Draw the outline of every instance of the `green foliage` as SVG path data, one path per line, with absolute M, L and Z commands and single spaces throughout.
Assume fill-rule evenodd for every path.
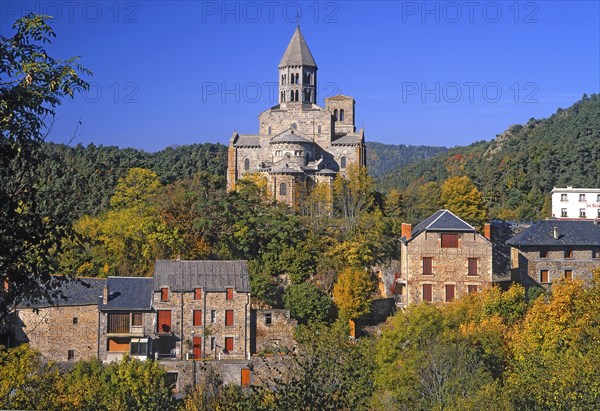
M 325 321 L 329 316 L 331 305 L 331 301 L 327 294 L 311 283 L 307 282 L 293 285 L 286 289 L 284 297 L 285 308 L 289 310 L 292 317 L 298 320 L 299 323 L 320 322 Z
M 357 319 L 371 311 L 371 294 L 373 293 L 374 287 L 370 272 L 365 269 L 350 268 L 346 268 L 338 275 L 338 279 L 333 290 L 333 295 L 335 303 L 339 309 L 341 318 L 346 319 Z
M 470 179 L 465 176 L 460 177 L 451 177 L 443 183 L 441 190 L 441 199 L 444 203 L 444 207 L 480 230 L 483 229 L 484 224 L 488 219 L 488 213 L 481 194 Z

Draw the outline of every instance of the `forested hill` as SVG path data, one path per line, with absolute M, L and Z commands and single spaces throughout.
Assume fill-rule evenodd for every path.
M 490 216 L 514 220 L 536 220 L 549 211 L 549 194 L 554 186 L 600 187 L 600 96 L 596 94 L 584 97 L 567 109 L 559 109 L 550 117 L 542 120 L 530 119 L 525 125 L 514 125 L 490 142 L 479 142 L 463 147 L 457 147 L 429 159 L 414 163 L 389 173 L 379 179 L 381 189 L 397 188 L 404 192 L 414 192 L 415 188 L 426 182 L 441 183 L 449 177 L 467 175 L 482 193 L 490 209 Z
M 437 154 L 446 152 L 448 149 L 445 147 L 427 146 L 399 145 L 386 144 L 375 142 L 367 142 L 367 163 L 369 174 L 376 178 L 411 163 L 431 157 Z

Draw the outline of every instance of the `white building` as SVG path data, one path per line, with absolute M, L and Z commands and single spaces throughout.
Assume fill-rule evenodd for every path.
M 552 217 L 557 218 L 582 219 L 593 219 L 600 218 L 600 189 L 596 188 L 575 188 L 568 186 L 565 188 L 553 188 L 552 193 Z

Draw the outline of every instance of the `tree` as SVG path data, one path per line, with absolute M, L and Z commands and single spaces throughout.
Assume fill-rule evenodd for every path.
M 88 85 L 79 75 L 91 73 L 76 62 L 77 58 L 58 60 L 50 57 L 41 44 L 50 43 L 55 34 L 46 22 L 49 17 L 30 14 L 16 21 L 13 27 L 15 34 L 11 37 L 0 36 L 0 128 L 2 135 L 0 142 L 0 282 L 9 284 L 9 292 L 0 294 L 0 324 L 4 321 L 7 315 L 20 302 L 26 299 L 33 302 L 57 298 L 58 283 L 68 279 L 52 276 L 60 238 L 67 227 L 39 213 L 36 200 L 36 167 L 39 162 L 39 146 L 48 131 L 56 109 L 65 97 L 72 97 L 78 92 L 87 89 Z
M 446 180 L 442 186 L 442 190 L 441 197 L 444 204 L 444 207 L 477 228 L 482 229 L 484 224 L 488 219 L 488 210 L 484 203 L 482 195 L 470 179 L 466 176 L 460 177 L 452 177 Z
M 290 315 L 301 323 L 318 322 L 324 321 L 328 318 L 331 307 L 331 301 L 327 294 L 311 283 L 305 282 L 306 283 L 297 284 L 290 286 L 285 292 L 284 298 L 285 308 L 290 310 Z
M 334 301 L 339 309 L 341 318 L 350 319 L 356 319 L 368 313 L 371 307 L 371 295 L 373 291 L 373 283 L 369 271 L 365 269 L 350 268 L 346 268 L 339 273 L 338 278 L 333 290 Z
M 371 210 L 374 201 L 373 196 L 374 182 L 372 178 L 368 175 L 366 167 L 361 167 L 356 164 L 351 164 L 347 169 L 347 178 L 342 175 L 338 175 L 334 181 L 332 194 L 334 210 L 341 220 L 341 225 L 346 233 L 351 232 L 357 227 L 360 217 L 365 213 Z

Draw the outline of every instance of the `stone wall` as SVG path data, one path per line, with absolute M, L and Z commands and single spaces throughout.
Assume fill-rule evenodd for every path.
M 98 312 L 96 304 L 87 306 L 68 306 L 41 308 L 37 313 L 32 309 L 19 309 L 17 313 L 21 323 L 15 334 L 16 341 L 29 342 L 31 347 L 41 352 L 44 357 L 50 360 L 58 362 L 74 361 L 95 358 L 98 353 Z M 74 355 L 69 359 L 69 351 Z
M 446 284 L 453 284 L 455 288 L 455 298 L 468 293 L 468 285 L 477 286 L 478 290 L 492 284 L 492 243 L 480 234 L 474 233 L 459 233 L 459 248 L 441 248 L 441 233 L 423 232 L 409 242 L 401 244 L 401 278 L 407 281 L 407 290 L 404 295 L 407 299 L 405 304 L 411 304 L 423 301 L 423 284 L 432 284 L 433 302 L 442 302 L 446 300 Z M 433 275 L 423 275 L 423 257 L 431 257 L 433 262 Z M 468 276 L 468 258 L 477 258 L 477 276 Z
M 291 319 L 289 310 L 279 309 L 253 309 L 251 326 L 254 331 L 251 343 L 251 353 L 259 353 L 269 351 L 273 352 L 290 351 L 295 351 L 297 344 L 293 337 L 293 330 L 297 325 L 297 321 Z

